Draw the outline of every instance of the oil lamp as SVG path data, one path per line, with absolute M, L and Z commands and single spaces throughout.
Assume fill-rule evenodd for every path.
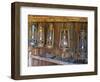
M 39 23 L 38 28 L 38 47 L 43 47 L 44 45 L 45 40 L 44 33 L 44 28 L 42 23 Z
M 54 30 L 53 25 L 54 24 L 50 23 L 47 31 L 47 37 L 46 44 L 48 48 L 52 48 L 54 44 Z
M 32 47 L 36 47 L 37 45 L 37 27 L 33 24 L 32 23 L 31 32 L 31 40 L 30 44 Z
M 68 48 L 68 35 L 67 37 L 68 34 L 66 28 L 67 27 L 64 27 L 63 23 L 62 25 L 61 29 L 62 27 L 60 34 L 60 44 L 59 45 L 62 50 L 62 59 L 66 57 L 67 53 L 66 52 Z
M 80 33 L 80 37 L 79 46 L 79 50 L 81 59 L 87 61 L 87 47 L 86 34 L 84 30 L 81 30 Z

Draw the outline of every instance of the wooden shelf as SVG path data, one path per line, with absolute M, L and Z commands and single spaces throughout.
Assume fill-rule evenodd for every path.
M 54 63 L 60 65 L 68 65 L 69 63 L 68 62 L 64 62 L 59 60 L 47 58 L 42 57 L 38 56 L 31 55 L 32 58 L 44 61 Z M 70 62 L 70 64 L 71 64 L 71 63 Z
M 34 15 L 30 15 L 28 16 L 29 22 L 87 22 L 87 17 L 79 17 L 65 16 L 48 16 Z

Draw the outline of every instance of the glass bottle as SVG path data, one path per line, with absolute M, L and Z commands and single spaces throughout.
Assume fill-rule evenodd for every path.
M 42 23 L 39 23 L 38 28 L 38 47 L 43 47 L 44 45 L 44 40 L 45 42 L 44 38 L 45 40 L 44 35 L 44 28 Z
M 51 24 L 50 22 L 49 27 L 47 31 L 47 39 L 46 44 L 48 48 L 52 48 L 54 43 L 54 30 L 52 22 Z

